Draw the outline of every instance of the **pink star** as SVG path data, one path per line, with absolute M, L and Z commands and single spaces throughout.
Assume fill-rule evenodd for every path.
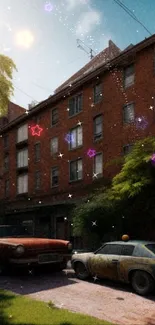
M 40 136 L 42 131 L 44 130 L 38 125 L 33 126 L 35 127 L 31 127 L 32 132 L 32 136 L 36 136 L 34 135 Z
M 87 151 L 87 155 L 91 158 L 95 156 L 96 154 L 96 150 L 92 149 L 90 149 Z

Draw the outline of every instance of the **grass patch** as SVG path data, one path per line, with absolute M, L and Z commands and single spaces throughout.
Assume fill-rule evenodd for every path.
M 88 316 L 76 313 L 72 313 L 67 310 L 56 308 L 52 302 L 46 303 L 18 295 L 14 295 L 13 293 L 6 291 L 0 289 L 0 325 L 88 325 L 111 325 L 113 324 L 108 322 L 99 320 L 93 317 Z

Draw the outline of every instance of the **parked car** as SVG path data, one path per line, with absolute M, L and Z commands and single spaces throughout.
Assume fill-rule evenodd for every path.
M 95 252 L 80 254 L 74 254 L 71 260 L 71 264 L 76 274 L 79 279 L 84 280 L 92 276 L 99 278 L 105 278 L 116 281 L 120 281 L 126 283 L 131 283 L 134 291 L 140 295 L 146 295 L 153 291 L 155 287 L 155 242 L 143 241 L 129 241 L 125 242 L 119 241 L 113 242 L 107 242 L 96 251 Z
M 10 232 L 16 235 L 12 236 L 0 237 L 0 275 L 6 270 L 13 266 L 18 267 L 24 267 L 25 269 L 34 270 L 36 267 L 55 266 L 60 270 L 66 268 L 68 262 L 71 258 L 72 248 L 72 244 L 68 241 L 56 239 L 36 238 L 32 238 L 25 235 L 23 236 L 23 231 L 20 238 L 19 232 L 17 236 L 17 227 L 15 226 L 16 230 Z M 0 228 L 6 231 L 7 235 L 8 235 L 8 226 L 1 226 Z M 10 226 L 13 228 L 14 226 Z

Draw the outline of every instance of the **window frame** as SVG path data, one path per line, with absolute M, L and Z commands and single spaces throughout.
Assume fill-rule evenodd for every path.
M 23 173 L 25 174 L 18 175 L 17 178 L 17 195 L 21 195 L 28 194 L 28 173 Z M 19 194 L 18 188 L 19 190 L 19 185 L 18 187 L 19 183 L 18 185 L 18 180 L 23 177 L 23 179 L 26 175 L 27 176 L 26 180 L 27 178 L 27 185 L 26 183 L 27 191 L 21 192 Z
M 37 171 L 35 171 L 35 177 L 34 176 L 35 182 L 35 186 L 34 186 L 36 191 L 41 190 L 41 173 L 38 169 Z M 39 181 L 39 186 L 37 186 L 38 184 L 37 183 L 38 179 L 40 180 Z M 39 175 L 39 179 L 38 177 L 37 179 L 37 177 L 36 176 Z
M 93 118 L 93 128 L 94 134 L 93 132 L 94 141 L 96 141 L 103 138 L 103 114 L 100 114 L 96 116 Z M 98 134 L 96 133 L 96 129 L 97 125 L 96 122 L 97 118 L 98 118 L 101 117 L 101 121 L 102 131 Z
M 16 142 L 18 144 L 28 140 L 28 124 L 26 124 L 28 123 L 24 124 L 19 127 L 18 127 L 17 131 Z M 26 132 L 26 137 L 22 138 L 21 140 L 17 138 L 19 137 L 20 138 L 19 134 L 21 134 L 17 132 L 21 132 L 19 131 L 23 129 L 21 128 L 24 128 L 25 126 Z
M 28 159 L 28 148 L 23 148 L 19 150 L 17 150 L 16 157 L 16 165 L 18 169 L 24 168 L 28 168 L 28 162 L 29 164 Z M 23 166 L 18 166 L 18 154 L 23 153 L 23 152 L 27 152 L 27 164 L 25 164 L 27 165 L 23 164 Z M 23 157 L 25 156 L 22 157 L 24 163 L 24 159 Z
M 52 156 L 58 153 L 59 149 L 59 140 L 58 136 L 54 136 L 56 137 L 52 137 L 50 140 L 50 152 Z M 54 153 L 52 150 L 52 141 L 55 139 L 57 139 L 57 149 Z
M 69 161 L 69 182 L 74 182 L 81 181 L 83 178 L 83 162 L 82 158 L 80 158 L 73 160 Z M 75 163 L 78 164 L 78 161 L 81 161 L 82 169 L 82 173 L 80 174 L 82 174 L 81 178 L 71 179 L 71 164 Z M 78 175 L 78 170 L 77 172 L 78 165 L 76 165 L 76 175 Z
M 69 142 L 69 150 L 73 150 L 79 148 L 83 146 L 83 129 L 82 125 L 78 126 L 77 126 L 71 129 L 70 129 L 69 133 L 71 138 L 71 136 L 73 131 L 76 131 L 76 146 L 74 147 L 72 147 L 72 141 Z M 78 130 L 81 129 L 82 137 L 82 142 L 79 146 L 78 143 Z
M 102 177 L 103 175 L 103 152 L 97 152 L 94 157 L 93 160 L 93 173 L 97 175 L 99 176 L 97 177 Z M 102 157 L 102 173 L 96 173 L 95 166 L 95 162 L 96 156 L 98 156 L 101 155 Z
M 130 63 L 132 64 L 128 64 L 125 68 L 124 66 L 123 73 L 123 83 L 124 89 L 126 89 L 134 85 L 135 81 L 135 64 L 134 63 Z M 126 78 L 130 76 L 130 74 L 128 75 L 126 75 L 127 68 L 128 70 L 132 65 L 133 67 L 133 82 L 129 84 L 126 84 Z
M 100 102 L 101 102 L 103 95 L 103 89 L 102 88 L 103 86 L 101 82 L 99 82 L 95 84 L 93 88 L 93 100 L 94 104 L 96 104 Z M 100 92 L 98 93 L 96 93 L 96 87 L 99 86 L 100 86 Z
M 123 124 L 126 124 L 124 125 L 128 124 L 127 125 L 132 124 L 135 122 L 135 103 L 134 102 L 130 102 L 130 103 L 123 105 Z M 129 107 L 127 106 L 132 106 L 133 108 L 134 117 L 133 120 L 125 119 L 125 108 Z
M 52 166 L 51 169 L 51 188 L 54 188 L 59 186 L 59 166 Z M 53 177 L 57 177 L 57 184 L 53 184 Z M 52 176 L 54 175 L 52 174 L 55 169 L 57 171 L 57 175 L 56 176 Z
M 68 117 L 71 118 L 74 116 L 78 115 L 79 114 L 83 111 L 83 94 L 84 93 L 80 92 L 79 93 L 69 98 L 68 103 L 69 110 L 68 113 Z M 74 108 L 74 112 L 71 116 L 70 111 L 71 111 L 70 108 L 70 104 L 71 100 L 75 99 L 73 100 L 75 100 Z M 75 101 L 78 101 L 78 97 L 81 97 L 81 107 L 80 111 L 78 107 L 78 112 L 76 106 L 77 102 Z
M 34 159 L 35 163 L 39 162 L 41 159 L 41 143 L 40 142 L 36 142 L 34 145 Z M 39 148 L 39 149 L 38 153 L 39 151 L 39 159 L 37 156 L 37 151 L 38 149 L 35 148 Z
M 9 169 L 9 154 L 4 154 L 4 170 L 6 173 Z M 7 157 L 7 163 L 5 160 Z
M 55 107 L 51 109 L 51 127 L 52 127 L 58 124 L 59 120 L 59 111 L 58 107 Z M 57 117 L 56 122 L 53 123 L 53 119 L 54 121 L 53 116 L 53 112 L 56 111 L 56 113 Z
M 5 198 L 9 197 L 10 189 L 10 181 L 11 180 L 7 179 L 5 181 L 4 194 Z M 8 187 L 5 185 L 8 184 Z

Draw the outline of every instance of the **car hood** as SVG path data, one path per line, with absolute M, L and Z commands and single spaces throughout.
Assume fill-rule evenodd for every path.
M 24 245 L 25 247 L 33 249 L 38 248 L 50 248 L 50 247 L 54 248 L 54 247 L 59 249 L 60 248 L 68 247 L 67 246 L 69 242 L 69 241 L 62 240 L 56 239 L 37 238 L 31 238 L 27 237 L 29 238 L 0 238 L 0 244 L 3 243 L 7 244 Z
M 74 259 L 78 260 L 76 259 L 80 260 L 83 260 L 84 261 L 93 256 L 95 254 L 92 252 L 88 252 L 90 253 L 83 253 L 75 254 L 75 252 L 72 256 L 72 260 L 76 260 Z

